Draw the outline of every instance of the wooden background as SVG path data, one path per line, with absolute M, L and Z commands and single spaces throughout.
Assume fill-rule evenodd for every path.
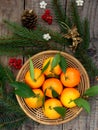
M 43 9 L 40 9 L 39 4 L 42 0 L 0 0 L 0 35 L 6 35 L 10 34 L 9 29 L 8 31 L 2 21 L 4 19 L 6 19 L 20 23 L 20 18 L 22 13 L 24 9 L 34 9 L 37 14 L 39 19 L 39 23 L 43 24 L 48 27 L 55 30 L 59 30 L 58 26 L 57 26 L 55 21 L 52 22 L 54 23 L 50 26 L 49 24 L 48 26 L 44 23 L 42 23 L 42 21 L 40 18 L 44 11 Z M 68 123 L 56 126 L 48 126 L 36 123 L 32 123 L 32 121 L 30 121 L 24 124 L 19 130 L 52 130 L 50 129 L 55 130 L 98 130 L 98 96 L 95 97 L 90 99 L 91 109 L 91 114 L 88 115 L 85 111 L 82 111 L 80 115 L 76 118 Z M 94 63 L 98 68 L 98 0 L 84 0 L 84 5 L 81 7 L 79 7 L 79 10 L 81 18 L 88 18 L 88 19 L 90 23 L 90 36 L 91 40 L 90 43 L 90 48 L 95 49 L 96 52 L 92 57 Z M 69 8 L 70 0 L 60 0 L 62 5 L 65 10 L 69 10 Z M 9 57 L 3 56 L 1 56 L 0 59 L 0 63 L 1 63 L 7 66 Z M 47 8 L 52 10 L 51 4 L 50 0 L 44 0 L 48 3 Z M 98 81 L 96 81 L 95 84 L 98 84 Z M 53 11 L 52 14 L 53 16 Z M 13 130 L 13 128 L 11 129 Z

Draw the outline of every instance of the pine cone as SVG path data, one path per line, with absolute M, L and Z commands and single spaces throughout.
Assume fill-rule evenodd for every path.
M 21 21 L 23 26 L 29 29 L 33 29 L 36 25 L 37 21 L 37 16 L 33 10 L 24 10 L 23 15 L 21 17 Z

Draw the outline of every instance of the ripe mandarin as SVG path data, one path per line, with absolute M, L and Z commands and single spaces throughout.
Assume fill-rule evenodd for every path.
M 25 76 L 25 80 L 26 84 L 27 84 L 32 88 L 37 88 L 41 87 L 45 79 L 45 78 L 44 74 L 41 74 L 41 70 L 38 68 L 34 68 L 34 78 L 35 76 L 34 80 L 32 79 L 30 75 L 30 71 L 27 72 Z
M 65 88 L 61 94 L 60 99 L 62 103 L 65 107 L 70 108 L 77 106 L 76 105 L 73 100 L 75 100 L 75 99 L 80 97 L 80 93 L 77 89 L 73 88 Z
M 45 95 L 52 98 L 53 97 L 52 92 L 52 90 L 55 90 L 58 94 L 59 95 L 60 95 L 63 89 L 63 86 L 60 80 L 56 78 L 48 78 L 50 79 L 46 79 L 43 84 L 42 89 L 45 93 Z
M 62 104 L 61 103 L 58 99 L 54 98 L 50 98 L 52 99 L 48 99 L 45 101 L 43 111 L 44 115 L 50 119 L 58 119 L 60 116 L 61 115 L 57 113 L 54 109 L 54 107 L 62 107 Z
M 50 76 L 54 77 L 56 75 L 60 75 L 61 71 L 62 71 L 59 65 L 55 66 L 53 69 L 53 71 L 51 66 L 53 58 L 54 57 L 50 57 L 44 60 L 42 68 L 44 68 L 46 64 L 50 61 L 50 63 L 48 67 L 44 72 L 44 73 L 46 76 Z
M 26 98 L 24 98 L 25 101 L 28 107 L 33 108 L 37 108 L 41 107 L 43 103 L 43 99 L 44 95 L 42 90 L 40 89 L 32 89 L 32 90 L 36 95 L 37 96 Z
M 79 84 L 80 80 L 80 72 L 75 68 L 67 67 L 69 68 L 67 68 L 65 73 L 63 72 L 61 73 L 60 78 L 61 81 L 64 86 L 69 87 L 74 87 Z

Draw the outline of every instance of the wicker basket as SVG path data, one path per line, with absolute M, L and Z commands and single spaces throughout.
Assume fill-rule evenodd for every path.
M 64 119 L 60 118 L 55 120 L 53 119 L 49 119 L 45 117 L 42 111 L 42 108 L 34 109 L 30 109 L 26 104 L 23 98 L 20 97 L 16 95 L 16 97 L 20 106 L 25 113 L 32 119 L 40 123 L 48 125 L 56 125 L 65 123 L 75 118 L 82 110 L 82 108 L 76 107 L 69 109 L 67 109 L 66 115 Z M 68 66 L 70 67 L 74 67 L 78 69 L 80 71 L 81 75 L 81 80 L 79 86 L 78 84 L 78 89 L 82 95 L 86 89 L 89 88 L 90 84 L 89 85 L 89 80 L 88 75 L 86 71 L 82 65 L 77 59 L 70 55 L 64 52 L 60 52 L 62 56 L 63 55 L 66 58 Z M 49 57 L 53 56 L 60 51 L 49 50 L 51 51 L 45 51 L 37 54 L 31 57 L 31 58 L 33 61 L 34 67 L 42 68 L 42 64 L 45 59 Z M 26 62 L 20 70 L 17 76 L 16 80 L 19 81 L 24 81 L 24 77 L 26 73 L 29 69 L 29 60 L 26 61 Z

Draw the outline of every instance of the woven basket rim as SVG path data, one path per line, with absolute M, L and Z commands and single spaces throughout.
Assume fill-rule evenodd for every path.
M 81 66 L 82 69 L 85 74 L 87 79 L 86 78 L 87 82 L 87 87 L 89 88 L 90 87 L 90 83 L 88 75 L 85 69 L 82 64 L 81 64 L 79 60 L 78 60 L 70 54 L 66 52 L 55 50 L 50 50 L 46 51 L 40 52 L 34 55 L 27 60 L 19 71 L 16 78 L 16 81 L 18 81 L 19 77 L 22 72 L 22 71 L 29 62 L 31 58 L 32 59 L 33 59 L 40 56 L 41 55 L 53 53 L 53 54 L 60 53 L 61 55 L 65 55 L 70 58 L 74 60 L 79 66 Z M 74 116 L 66 120 L 64 120 L 60 122 L 56 121 L 58 122 L 51 122 L 53 123 L 42 121 L 44 120 L 36 119 L 36 118 L 31 116 L 25 108 L 24 104 L 21 103 L 21 100 L 19 96 L 17 94 L 16 96 L 17 100 L 20 106 L 27 116 L 34 120 L 35 121 L 45 125 L 57 125 L 61 124 L 66 123 L 77 117 L 79 114 L 83 109 L 84 108 L 80 108 Z

